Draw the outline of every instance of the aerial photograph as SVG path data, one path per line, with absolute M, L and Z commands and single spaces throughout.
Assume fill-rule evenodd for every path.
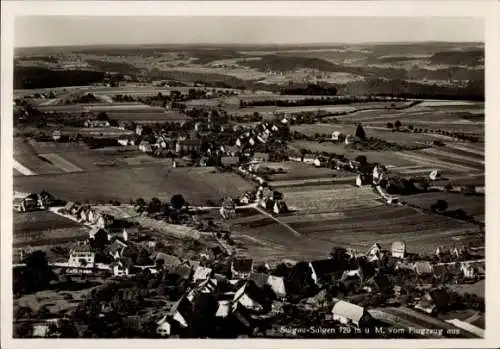
M 45 16 L 17 16 L 14 23 L 13 126 L 12 278 L 14 338 L 182 338 L 404 339 L 485 338 L 485 81 L 484 21 L 480 18 L 428 17 L 313 17 Z

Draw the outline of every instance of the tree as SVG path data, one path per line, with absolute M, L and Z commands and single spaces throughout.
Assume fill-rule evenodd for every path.
M 365 155 L 358 155 L 355 159 L 355 161 L 359 162 L 361 166 L 363 166 L 367 164 L 367 159 Z
M 156 197 L 155 197 L 153 198 L 152 198 L 148 205 L 147 210 L 148 213 L 154 213 L 159 212 L 162 208 L 162 204 L 160 200 Z
M 47 288 L 51 280 L 57 280 L 57 277 L 52 270 L 52 269 L 48 264 L 47 258 L 45 252 L 41 251 L 35 251 L 26 257 L 23 262 L 27 265 L 20 273 L 14 273 L 14 293 L 29 293 L 38 291 Z
M 442 212 L 446 211 L 447 207 L 448 209 L 448 204 L 445 200 L 441 200 L 441 199 L 436 201 L 435 206 L 437 211 Z
M 402 125 L 402 123 L 398 120 L 397 120 L 394 125 L 398 130 Z
M 144 212 L 146 205 L 146 203 L 144 199 L 142 198 L 137 198 L 139 199 L 135 200 L 135 204 L 134 205 L 136 210 L 140 213 Z
M 108 114 L 107 116 L 106 112 L 103 111 L 101 112 L 97 115 L 96 119 L 100 121 L 109 121 Z
M 386 124 L 387 128 L 392 129 L 394 128 L 394 124 L 390 122 L 389 122 Z
M 185 204 L 185 200 L 181 194 L 177 194 L 172 197 L 170 202 L 172 207 L 177 211 L 180 211 L 183 207 Z
M 355 134 L 355 136 L 361 139 L 366 139 L 366 134 L 364 129 L 362 125 L 360 124 L 358 124 Z

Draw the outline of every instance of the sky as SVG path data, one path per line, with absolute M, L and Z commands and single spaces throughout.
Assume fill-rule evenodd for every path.
M 484 24 L 482 18 L 424 17 L 236 17 L 174 17 L 72 16 L 24 16 L 16 18 L 14 25 L 14 47 L 91 45 L 112 44 L 181 44 L 204 43 L 227 44 L 265 44 L 350 43 L 436 41 L 467 42 L 484 42 Z

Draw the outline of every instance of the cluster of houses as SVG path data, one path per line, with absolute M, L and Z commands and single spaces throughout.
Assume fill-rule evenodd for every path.
M 38 193 L 30 193 L 22 195 L 15 196 L 13 200 L 13 207 L 16 211 L 21 212 L 27 212 L 40 210 L 44 210 L 53 205 L 55 198 L 50 194 L 44 191 Z
M 58 213 L 68 216 L 72 219 L 77 221 L 83 224 L 94 226 L 103 229 L 108 227 L 112 225 L 114 221 L 114 217 L 113 216 L 99 211 L 95 208 L 89 205 L 72 202 L 70 200 Z

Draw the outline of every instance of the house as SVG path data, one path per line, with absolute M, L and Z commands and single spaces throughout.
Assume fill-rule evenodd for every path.
M 258 287 L 253 281 L 249 281 L 239 288 L 234 295 L 233 302 L 233 309 L 234 311 L 239 304 L 251 312 L 264 312 L 270 309 L 272 303 L 266 296 L 262 288 Z
M 127 276 L 129 275 L 132 264 L 129 260 L 123 259 L 119 259 L 115 261 L 111 264 L 111 265 L 114 277 L 115 276 L 121 277 L 123 276 Z
M 186 140 L 181 140 L 177 141 L 175 149 L 176 153 L 187 152 L 200 152 L 202 144 L 201 140 L 197 139 L 184 139 Z
M 388 278 L 384 275 L 374 275 L 373 277 L 368 280 L 364 285 L 370 288 L 370 292 L 375 291 L 381 292 L 381 293 L 385 294 L 394 292 L 394 290 L 393 286 Z
M 78 247 L 71 250 L 68 262 L 68 265 L 72 267 L 84 267 L 93 268 L 95 261 L 95 252 L 92 251 L 89 246 L 81 246 L 83 247 Z
M 303 162 L 309 164 L 314 164 L 314 162 L 316 158 L 315 156 L 310 154 L 306 154 L 305 156 L 304 154 Z
M 123 146 L 127 146 L 129 145 L 134 146 L 136 143 L 136 137 L 135 137 L 132 135 L 120 135 L 118 138 L 118 144 L 122 145 Z
M 220 318 L 225 318 L 230 314 L 231 308 L 231 300 L 227 300 L 223 299 L 224 300 L 218 300 L 218 307 L 216 312 L 215 317 Z
M 324 166 L 326 162 L 325 159 L 318 157 L 316 157 L 313 161 L 313 165 L 316 167 L 322 167 Z
M 345 137 L 346 136 L 339 131 L 333 131 L 331 135 L 331 140 L 334 141 L 340 141 L 340 142 L 344 141 Z
M 71 213 L 76 206 L 77 206 L 74 202 L 70 201 L 69 202 L 68 201 L 64 207 L 64 210 L 69 213 Z
M 264 273 L 254 272 L 250 274 L 250 275 L 248 278 L 249 281 L 253 281 L 258 287 L 263 287 L 268 284 L 269 275 Z
M 268 153 L 260 152 L 255 152 L 252 157 L 252 161 L 257 162 L 268 162 L 269 160 L 269 155 Z
M 434 303 L 432 298 L 429 293 L 426 293 L 418 302 L 414 307 L 414 308 L 422 311 L 429 314 L 433 314 L 437 313 L 437 308 L 435 303 Z
M 156 264 L 161 263 L 163 267 L 167 269 L 168 270 L 181 264 L 182 264 L 181 260 L 178 257 L 160 252 L 158 252 L 154 258 L 155 265 Z
M 232 277 L 235 278 L 241 278 L 239 279 L 247 278 L 253 271 L 253 261 L 254 260 L 245 258 L 245 259 L 241 258 L 243 259 L 234 259 L 231 263 L 231 269 Z
M 279 214 L 288 212 L 288 208 L 285 202 L 281 200 L 275 200 L 274 203 L 273 207 L 273 211 L 275 214 Z
M 219 211 L 220 215 L 225 219 L 228 219 L 234 216 L 235 212 L 235 207 L 236 207 L 234 202 L 230 197 L 226 197 L 223 201 Z
M 235 156 L 222 156 L 221 158 L 221 162 L 222 166 L 229 167 L 233 166 L 237 166 L 239 163 L 239 158 Z
M 163 336 L 167 336 L 171 335 L 174 328 L 187 328 L 192 318 L 192 305 L 186 296 L 182 296 L 178 301 L 169 304 L 169 307 L 165 311 L 164 315 L 157 323 L 156 333 L 157 333 Z
M 274 292 L 277 297 L 277 298 L 282 299 L 286 298 L 287 295 L 285 285 L 284 278 L 279 276 L 269 275 L 267 282 L 267 283 L 271 288 Z
M 41 199 L 40 199 L 38 194 L 34 193 L 33 193 L 23 198 L 14 198 L 13 203 L 13 207 L 19 212 L 26 212 L 45 209 L 45 206 Z
M 362 307 L 345 301 L 340 300 L 332 307 L 333 320 L 341 323 L 345 325 L 353 325 L 357 327 L 362 327 L 366 326 L 371 322 L 371 318 L 366 309 Z
M 308 265 L 311 272 L 311 276 L 313 280 L 316 284 L 320 284 L 323 281 L 328 281 L 332 279 L 332 278 L 337 279 L 342 275 L 344 266 L 332 259 L 324 259 L 322 260 L 318 260 L 309 262 Z
M 196 283 L 201 282 L 199 281 L 204 281 L 208 279 L 212 276 L 213 272 L 214 271 L 210 268 L 205 267 L 201 266 L 198 266 L 195 270 L 193 277 L 193 281 Z
M 107 231 L 103 229 L 98 227 L 94 227 L 89 233 L 89 242 L 90 246 L 91 246 L 98 249 L 102 249 L 106 247 L 109 243 L 109 237 Z
M 381 246 L 377 243 L 375 243 L 369 250 L 366 254 L 368 259 L 368 261 L 372 262 L 380 259 L 382 255 L 382 250 Z
M 117 259 L 121 258 L 123 254 L 124 249 L 128 246 L 127 245 L 126 243 L 117 238 L 115 238 L 113 242 L 106 248 L 106 251 L 112 258 Z
M 224 256 L 225 254 L 221 247 L 217 245 L 212 247 L 207 248 L 199 254 L 201 259 L 215 260 L 220 258 Z
M 460 265 L 460 269 L 463 274 L 464 278 L 470 279 L 474 279 L 476 276 L 476 272 L 474 268 L 468 263 L 461 263 Z
M 392 257 L 401 259 L 405 258 L 406 250 L 406 246 L 405 242 L 399 241 L 397 241 L 393 243 L 391 247 L 391 251 Z
M 110 125 L 109 121 L 107 120 L 93 120 L 89 119 L 84 122 L 84 126 L 90 128 L 96 128 L 109 127 Z
M 37 322 L 32 325 L 32 337 L 39 338 L 45 338 L 54 335 L 53 330 L 55 330 L 58 328 L 60 320 L 57 318 L 53 319 L 47 319 Z
M 426 261 L 422 261 L 420 262 L 415 262 L 414 264 L 414 268 L 415 272 L 419 275 L 428 275 L 433 273 L 433 268 L 430 262 Z
M 152 147 L 150 143 L 146 141 L 141 141 L 141 143 L 139 145 L 139 151 L 147 153 L 151 153 L 153 151 Z

